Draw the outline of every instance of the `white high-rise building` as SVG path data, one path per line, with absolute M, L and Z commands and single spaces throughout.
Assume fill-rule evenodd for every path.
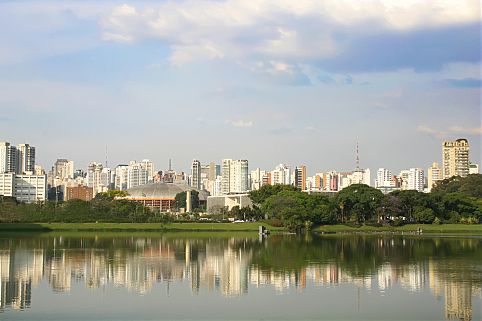
M 17 159 L 18 155 L 16 147 L 11 145 L 7 142 L 0 142 L 0 173 L 16 173 L 17 171 L 18 162 Z
M 290 185 L 291 183 L 291 171 L 290 167 L 284 164 L 280 164 L 272 171 L 271 172 L 271 185 L 275 185 L 279 184 Z
M 140 162 L 131 161 L 128 166 L 128 173 L 127 189 L 134 187 L 154 182 L 154 169 L 153 163 L 149 160 L 145 159 Z
M 35 147 L 31 146 L 28 144 L 19 144 L 17 147 L 18 156 L 17 161 L 17 173 L 19 174 L 23 174 L 29 172 L 29 173 L 33 173 L 35 169 Z
M 223 159 L 222 164 L 222 177 L 221 190 L 222 194 L 239 193 L 246 193 L 249 189 L 248 160 L 241 160 Z
M 429 167 L 427 172 L 428 174 L 428 185 L 427 187 L 429 192 L 433 188 L 435 184 L 443 179 L 442 174 L 442 170 L 439 165 L 438 163 L 434 162 L 431 167 Z
M 115 189 L 118 190 L 127 190 L 128 186 L 128 170 L 129 166 L 127 165 L 118 165 L 115 170 Z
M 457 176 L 466 177 L 469 173 L 469 145 L 468 140 L 462 138 L 455 141 L 447 141 L 443 142 L 442 151 L 442 159 L 443 177 L 444 179 L 449 178 L 453 176 Z
M 375 185 L 376 188 L 383 187 L 395 187 L 395 181 L 391 178 L 393 178 L 392 173 L 389 169 L 383 168 L 379 168 L 377 172 L 377 177 Z
M 251 190 L 256 190 L 260 189 L 263 184 L 263 178 L 266 174 L 266 171 L 264 171 L 259 168 L 255 169 L 257 170 L 251 171 L 251 180 L 250 178 L 251 184 Z
M 54 164 L 54 177 L 62 181 L 72 179 L 74 178 L 74 162 L 70 160 L 64 159 L 57 159 L 55 163 Z
M 201 189 L 201 165 L 200 161 L 195 159 L 195 160 L 192 161 L 191 168 L 191 187 L 193 187 L 199 190 Z
M 418 190 L 416 191 L 422 192 L 424 189 L 425 178 L 424 177 L 424 170 L 419 168 L 411 168 L 409 169 L 408 182 L 407 189 L 410 190 Z
M 104 190 L 101 180 L 101 174 L 103 169 L 103 165 L 100 163 L 92 162 L 88 165 L 87 176 L 87 186 L 93 188 L 93 192 L 95 196 L 98 193 L 103 192 Z

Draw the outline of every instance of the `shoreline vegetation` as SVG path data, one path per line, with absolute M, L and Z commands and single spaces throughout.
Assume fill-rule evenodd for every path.
M 282 227 L 275 227 L 263 222 L 243 223 L 210 223 L 187 222 L 183 223 L 170 223 L 166 224 L 158 223 L 4 223 L 0 224 L 0 232 L 52 232 L 57 231 L 96 232 L 216 232 L 257 232 L 260 225 L 265 226 L 270 232 L 277 233 L 286 233 L 290 231 L 286 228 Z M 311 230 L 316 233 L 327 233 L 331 234 L 342 233 L 354 234 L 363 233 L 369 234 L 374 233 L 392 233 L 399 234 L 408 233 L 417 234 L 421 231 L 421 234 L 467 234 L 482 235 L 482 224 L 468 225 L 470 224 L 443 224 L 439 225 L 429 224 L 409 224 L 401 226 L 375 226 L 363 225 L 358 227 L 338 224 L 336 225 L 324 225 L 315 227 Z
M 10 197 L 0 197 L 0 231 L 10 230 L 39 231 L 65 230 L 146 231 L 230 231 L 256 232 L 261 224 L 266 225 L 271 232 L 281 231 L 301 233 L 311 231 L 323 233 L 348 232 L 381 232 L 470 233 L 479 232 L 482 228 L 482 174 L 473 174 L 464 178 L 455 177 L 439 182 L 429 194 L 412 190 L 394 191 L 385 195 L 378 189 L 362 184 L 351 185 L 334 194 L 329 195 L 315 192 L 303 192 L 292 185 L 264 185 L 260 189 L 249 192 L 253 207 L 243 207 L 221 208 L 219 213 L 212 209 L 208 215 L 198 202 L 191 202 L 198 206 L 188 213 L 182 213 L 184 195 L 177 195 L 175 205 L 172 212 L 162 212 L 158 209 L 146 207 L 141 203 L 117 197 L 126 192 L 114 190 L 99 194 L 91 201 L 73 200 L 58 203 L 49 201 L 29 204 L 21 203 Z

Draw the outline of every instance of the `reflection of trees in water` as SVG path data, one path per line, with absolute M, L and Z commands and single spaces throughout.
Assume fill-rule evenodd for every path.
M 0 240 L 0 271 L 2 282 L 2 307 L 8 306 L 24 308 L 30 305 L 30 289 L 38 284 L 42 278 L 47 279 L 55 291 L 69 291 L 73 283 L 84 283 L 86 287 L 100 287 L 106 284 L 114 284 L 141 293 L 148 292 L 155 283 L 168 283 L 174 280 L 190 280 L 192 291 L 197 294 L 201 289 L 216 290 L 227 296 L 245 294 L 248 290 L 248 283 L 253 286 L 270 285 L 281 290 L 293 286 L 304 288 L 310 282 L 320 285 L 347 283 L 383 291 L 397 284 L 411 291 L 418 291 L 427 288 L 437 297 L 445 296 L 445 314 L 447 319 L 471 320 L 471 297 L 474 291 L 480 291 L 482 276 L 482 240 L 478 238 L 429 238 L 412 236 L 362 235 L 339 236 L 295 235 L 284 236 L 274 235 L 262 241 L 255 238 L 193 237 L 96 237 L 68 237 L 52 236 L 4 239 Z

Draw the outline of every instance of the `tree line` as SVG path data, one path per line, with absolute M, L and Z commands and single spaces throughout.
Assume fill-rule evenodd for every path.
M 395 191 L 385 195 L 379 190 L 363 184 L 356 184 L 345 188 L 331 197 L 321 193 L 305 193 L 290 185 L 266 185 L 255 191 L 249 193 L 251 199 L 265 217 L 271 220 L 278 220 L 290 230 L 309 229 L 312 225 L 329 224 L 339 224 L 400 225 L 410 223 L 438 224 L 445 223 L 461 223 L 474 224 L 481 223 L 482 217 L 482 175 L 474 174 L 465 178 L 455 177 L 441 181 L 433 188 L 431 193 L 424 193 L 413 190 Z

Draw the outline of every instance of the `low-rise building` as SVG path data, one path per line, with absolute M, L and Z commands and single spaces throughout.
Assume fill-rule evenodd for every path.
M 65 198 L 66 201 L 77 199 L 87 201 L 89 201 L 93 199 L 93 188 L 88 187 L 79 185 L 79 186 L 70 187 L 66 187 Z
M 11 173 L 0 174 L 0 195 L 14 197 L 20 202 L 27 203 L 33 203 L 43 201 L 46 199 L 47 181 L 46 175 L 22 175 Z
M 229 195 L 209 196 L 207 199 L 207 212 L 210 214 L 219 214 L 226 210 L 231 210 L 234 206 L 239 206 L 239 208 L 250 207 L 254 206 L 248 194 L 231 194 Z

